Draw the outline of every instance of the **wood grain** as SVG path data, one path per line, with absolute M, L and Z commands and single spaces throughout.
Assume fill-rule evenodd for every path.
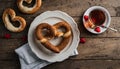
M 0 55 L 0 60 L 14 60 L 18 59 L 18 55 L 15 53 L 15 49 L 19 48 L 19 47 L 27 42 L 28 41 L 24 41 L 21 39 L 0 39 L 0 51 L 1 57 Z
M 78 27 L 80 31 L 80 37 L 85 37 L 86 39 L 86 43 L 82 44 L 80 43 L 78 47 L 78 49 L 79 55 L 77 56 L 71 57 L 67 60 L 59 63 L 55 63 L 43 68 L 44 69 L 120 69 L 120 29 L 120 0 L 80 0 L 41 0 L 43 1 L 42 6 L 39 11 L 32 15 L 21 13 L 17 7 L 16 2 L 18 0 L 0 0 L 0 40 L 0 69 L 20 69 L 20 65 L 18 57 L 18 55 L 13 51 L 17 48 L 26 43 L 28 42 L 26 41 L 24 41 L 20 38 L 27 35 L 31 23 L 34 19 L 37 16 L 46 11 L 51 10 L 60 10 L 65 12 L 72 16 L 78 25 Z M 118 30 L 118 32 L 115 32 L 108 29 L 108 30 L 103 33 L 99 35 L 94 35 L 88 32 L 84 27 L 82 21 L 82 17 L 84 13 L 88 8 L 92 6 L 96 6 L 96 5 L 105 7 L 110 13 L 112 19 L 111 22 L 110 27 L 114 28 Z M 2 20 L 2 15 L 3 11 L 7 8 L 11 8 L 14 9 L 17 15 L 25 18 L 27 22 L 27 25 L 26 29 L 22 32 L 18 33 L 13 33 L 9 31 L 5 28 L 3 23 Z M 4 36 L 5 33 L 11 34 L 11 38 L 9 39 L 5 39 Z
M 118 60 L 67 60 L 62 62 L 56 63 L 54 63 L 47 66 L 41 69 L 119 69 L 120 67 L 120 61 Z M 13 61 L 10 60 L 8 61 L 0 61 L 0 64 L 3 64 L 1 65 L 0 66 L 1 69 L 20 69 L 19 62 L 15 61 L 11 60 Z
M 29 27 L 31 23 L 37 15 L 38 15 L 43 12 L 51 9 L 52 10 L 56 10 L 58 9 L 67 13 L 74 18 L 77 23 L 78 23 L 81 33 L 81 37 L 118 37 L 120 36 L 119 29 L 120 29 L 119 26 L 120 21 L 119 20 L 120 18 L 116 15 L 119 15 L 119 9 L 119 5 L 118 3 L 120 2 L 109 0 L 104 1 L 98 0 L 92 0 L 86 1 L 86 0 L 82 2 L 78 0 L 74 1 L 72 0 L 68 0 L 62 1 L 56 0 L 50 3 L 45 3 L 50 1 L 52 0 L 45 0 L 43 1 L 43 5 L 41 9 L 42 10 L 40 10 L 36 13 L 33 15 L 29 15 L 21 13 L 18 9 L 16 5 L 16 1 L 10 0 L 4 0 L 6 1 L 2 1 L 1 0 L 0 5 L 5 5 L 6 3 L 6 6 L 1 7 L 0 10 L 0 15 L 2 18 L 2 14 L 5 9 L 10 7 L 14 9 L 15 9 L 15 10 L 17 14 L 18 15 L 19 15 L 25 18 L 27 22 L 27 26 L 26 28 L 23 32 L 19 33 L 14 33 L 10 32 L 5 28 L 3 23 L 1 18 L 0 21 L 1 19 L 0 24 L 1 22 L 0 26 L 0 30 L 2 33 L 1 32 L 0 36 L 4 36 L 5 33 L 10 33 L 12 36 L 12 38 L 17 38 L 21 37 L 25 35 L 27 35 Z M 110 30 L 109 30 L 104 33 L 100 35 L 96 35 L 98 36 L 92 34 L 87 31 L 86 30 L 83 26 L 82 21 L 82 16 L 84 11 L 89 7 L 95 5 L 99 5 L 97 4 L 101 4 L 103 7 L 105 3 L 105 7 L 109 7 L 107 8 L 111 10 L 107 10 L 111 12 L 112 19 L 110 27 L 112 27 L 118 30 L 118 32 L 114 32 Z M 115 12 L 114 8 L 115 9 L 118 11 L 118 12 Z M 6 2 L 9 1 L 9 2 L 7 5 Z M 118 7 L 118 8 L 115 8 L 116 7 Z M 118 17 L 113 17 L 116 16 Z M 116 6 L 114 7 L 112 6 Z M 71 9 L 72 7 L 72 11 Z M 60 8 L 57 8 L 58 7 Z M 75 10 L 77 11 L 74 11 Z
M 21 69 L 20 64 L 18 61 L 20 60 L 4 60 L 2 61 L 1 59 L 0 64 L 0 69 Z
M 116 60 L 112 61 L 113 60 L 66 60 L 66 61 L 59 63 L 52 64 L 47 66 L 48 67 L 41 68 L 44 69 L 52 69 L 50 68 L 55 69 L 119 69 L 120 67 L 120 61 Z
M 54 0 L 56 1 L 48 0 L 43 0 L 42 6 L 40 10 L 38 12 L 33 15 L 27 15 L 30 16 L 35 16 L 41 13 L 42 12 L 49 10 L 60 10 L 66 12 L 72 16 L 82 16 L 83 12 L 90 7 L 93 6 L 97 5 L 102 6 L 106 8 L 107 8 L 111 15 L 112 16 L 120 16 L 120 9 L 119 2 L 120 4 L 119 0 L 113 1 L 115 0 L 104 0 L 106 1 L 102 0 L 88 0 L 90 1 L 86 0 L 83 1 L 79 0 L 74 0 L 76 1 L 70 0 Z M 1 11 L 0 11 L 0 15 L 1 13 L 4 9 L 9 7 L 13 8 L 17 11 L 18 9 L 16 5 L 16 1 L 18 0 L 1 0 L 0 3 L 2 5 L 6 5 L 0 8 L 0 10 L 3 10 Z M 7 5 L 6 2 L 9 2 Z M 23 15 L 22 13 L 21 15 Z
M 111 22 L 110 27 L 114 28 L 118 30 L 119 31 L 115 32 L 109 29 L 106 29 L 108 30 L 103 33 L 99 35 L 95 35 L 87 31 L 83 25 L 83 23 L 81 19 L 83 18 L 81 17 L 73 17 L 73 18 L 76 22 L 78 25 L 80 32 L 81 36 L 80 34 L 80 37 L 120 37 L 120 23 L 119 25 L 120 21 L 120 17 L 112 17 L 112 18 Z M 5 36 L 3 35 L 7 33 L 11 34 L 11 38 L 21 38 L 22 36 L 29 35 L 27 34 L 29 29 L 30 25 L 34 19 L 35 18 L 30 17 L 32 18 L 27 17 L 29 18 L 26 18 L 27 22 L 27 26 L 24 31 L 23 31 L 19 33 L 14 33 L 7 30 L 4 25 L 3 22 L 0 22 L 1 24 L 0 25 L 0 29 L 1 33 L 0 35 L 1 37 Z
M 86 38 L 86 42 L 87 43 L 83 44 L 80 43 L 78 48 L 79 54 L 79 55 L 74 58 L 77 59 L 120 59 L 120 52 L 119 54 L 120 50 L 120 46 L 119 48 L 120 42 L 119 43 L 120 39 L 120 38 Z
M 72 59 L 120 59 L 120 46 L 119 48 L 120 42 L 119 43 L 120 39 L 120 38 L 86 38 L 86 43 L 84 44 L 79 43 L 81 44 L 79 44 L 78 49 L 79 55 L 75 57 L 70 58 Z M 15 49 L 19 47 L 25 43 L 27 42 L 24 42 L 20 39 L 10 39 L 8 40 L 4 39 L 0 39 L 0 43 L 1 41 L 0 46 L 1 47 L 0 50 L 1 51 L 0 54 L 3 56 L 0 56 L 1 61 L 2 60 L 6 60 L 7 59 L 12 60 L 14 55 L 15 58 L 16 57 L 18 57 L 17 56 L 14 51 Z M 14 59 L 15 61 L 16 59 L 16 58 Z

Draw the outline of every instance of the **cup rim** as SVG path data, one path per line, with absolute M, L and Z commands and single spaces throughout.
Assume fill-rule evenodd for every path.
M 105 11 L 106 16 L 106 20 L 105 25 L 107 28 L 105 28 L 99 27 L 102 29 L 101 32 L 95 32 L 93 29 L 87 28 L 86 29 L 90 32 L 94 34 L 98 34 L 102 33 L 106 31 L 109 26 L 111 21 L 111 17 L 110 14 L 107 9 L 101 6 L 93 6 L 89 8 L 85 11 L 85 12 L 83 16 L 83 24 L 85 28 L 85 24 L 84 16 L 87 15 L 89 16 L 91 11 L 98 9 L 103 11 L 104 13 Z

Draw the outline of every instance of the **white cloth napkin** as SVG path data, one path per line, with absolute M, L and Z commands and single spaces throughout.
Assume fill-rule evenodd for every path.
M 39 59 L 31 50 L 28 43 L 27 43 L 23 45 L 19 48 L 14 51 L 18 54 L 21 66 L 21 69 L 41 69 L 41 68 L 50 64 L 51 64 L 51 63 L 44 60 Z M 76 49 L 73 53 L 72 52 L 70 56 L 73 56 L 78 54 L 78 52 Z

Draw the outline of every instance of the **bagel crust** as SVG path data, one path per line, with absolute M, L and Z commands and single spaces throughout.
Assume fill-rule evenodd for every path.
M 55 27 L 57 31 L 59 28 L 65 28 L 66 31 L 65 31 L 63 35 L 65 38 L 70 36 L 71 34 L 71 29 L 70 25 L 66 22 L 59 22 L 55 24 L 54 23 L 54 27 Z M 62 33 L 58 31 L 57 33 Z M 59 36 L 59 34 L 56 35 Z
M 9 8 L 7 9 L 3 12 L 3 14 L 2 18 L 6 28 L 10 31 L 13 32 L 19 32 L 23 31 L 26 26 L 26 22 L 25 19 L 19 16 L 16 16 L 16 14 L 14 10 Z M 13 26 L 10 20 L 9 16 L 10 16 L 12 21 L 18 21 L 20 24 L 20 26 L 18 27 Z
M 35 13 L 36 12 L 40 9 L 42 2 L 42 0 L 34 0 L 36 1 L 33 7 L 28 7 L 23 5 L 23 1 L 24 1 L 29 4 L 31 4 L 32 0 L 17 0 L 17 5 L 20 11 L 24 13 L 31 14 Z
M 35 34 L 37 38 L 41 43 L 42 44 L 48 49 L 56 53 L 58 53 L 66 47 L 69 42 L 72 35 L 71 32 L 71 28 L 69 24 L 65 22 L 61 22 L 57 23 L 52 26 L 47 23 L 42 23 L 37 26 L 35 30 L 37 32 Z M 52 37 L 51 38 L 55 37 L 59 38 L 57 37 L 62 37 L 63 38 L 61 42 L 56 46 L 55 46 L 49 42 L 48 38 L 45 38 L 43 35 L 42 30 L 45 29 L 45 28 L 49 30 L 50 30 L 51 34 L 48 35 Z M 58 32 L 58 30 L 60 27 L 64 27 L 65 28 L 65 32 Z
M 42 23 L 38 25 L 35 31 L 36 33 L 37 39 L 41 41 L 43 43 L 45 43 L 48 39 L 52 39 L 55 35 L 55 31 L 56 32 L 54 29 L 56 28 L 54 28 L 50 25 L 46 23 Z M 45 38 L 45 35 L 44 37 L 42 31 L 45 29 L 50 31 L 50 33 L 49 38 Z

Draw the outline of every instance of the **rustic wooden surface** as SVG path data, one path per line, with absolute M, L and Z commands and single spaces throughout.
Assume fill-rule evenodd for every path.
M 18 0 L 0 0 L 0 33 L 0 69 L 20 69 L 20 65 L 18 57 L 15 53 L 14 50 L 24 44 L 28 42 L 26 41 L 24 41 L 20 38 L 27 35 L 29 27 L 34 18 L 41 13 L 46 11 L 49 10 L 59 10 L 63 11 L 67 13 L 74 18 L 77 23 L 81 34 L 80 37 L 85 37 L 87 41 L 86 42 L 85 44 L 79 44 L 78 49 L 79 55 L 77 56 L 71 57 L 68 59 L 62 62 L 52 64 L 45 67 L 42 69 L 120 69 L 120 23 L 120 0 L 43 0 L 42 6 L 40 10 L 36 13 L 32 15 L 29 15 L 21 13 L 18 9 L 16 5 L 16 1 Z M 110 27 L 116 28 L 119 31 L 117 32 L 116 32 L 109 30 L 99 35 L 94 35 L 90 33 L 83 27 L 82 20 L 82 16 L 85 11 L 85 10 L 94 5 L 97 5 L 105 7 L 110 12 L 112 20 L 111 21 Z M 21 16 L 25 18 L 27 22 L 27 26 L 25 30 L 22 32 L 18 33 L 14 33 L 10 32 L 5 28 L 1 18 L 2 18 L 2 15 L 3 11 L 7 8 L 11 8 L 15 10 L 17 15 Z M 6 39 L 3 37 L 5 33 L 11 34 L 11 38 L 10 39 Z

